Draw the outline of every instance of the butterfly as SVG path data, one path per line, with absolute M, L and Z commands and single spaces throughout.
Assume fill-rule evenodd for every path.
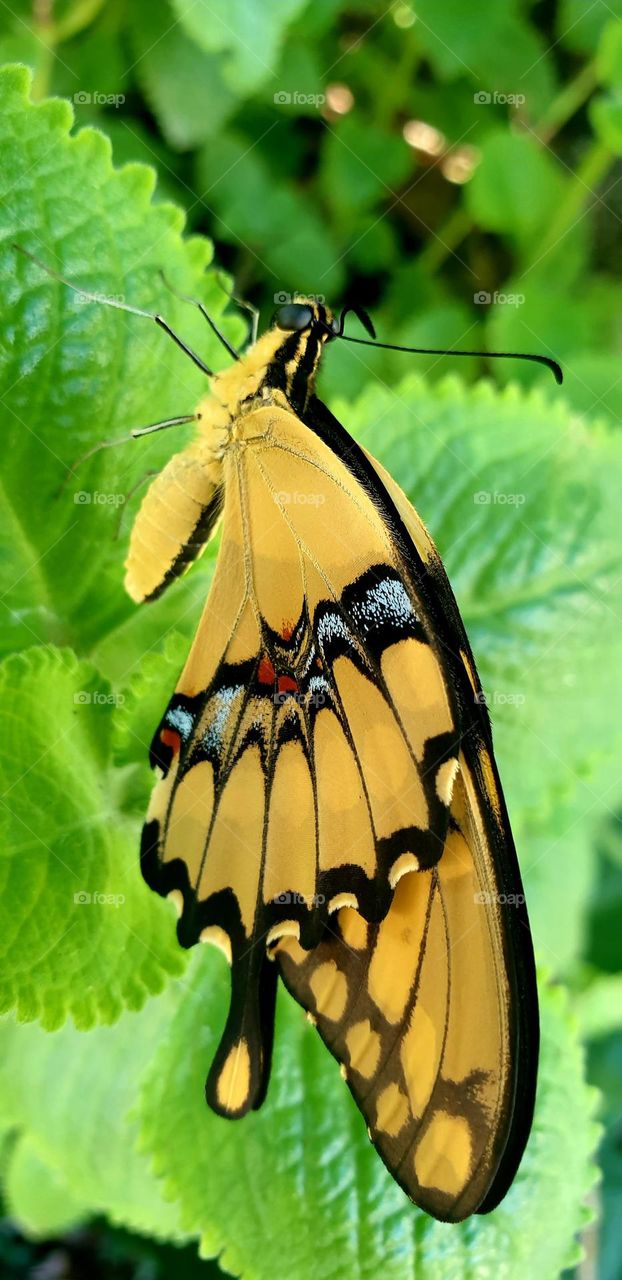
M 282 304 L 271 327 L 236 363 L 215 377 L 197 410 L 198 438 L 170 461 L 146 495 L 132 532 L 125 585 L 134 601 L 153 600 L 197 557 L 221 522 L 222 538 L 211 590 L 184 671 L 153 740 L 150 758 L 158 776 L 143 832 L 140 864 L 148 885 L 177 902 L 181 945 L 207 940 L 221 948 L 231 965 L 231 1000 L 227 1021 L 207 1079 L 206 1100 L 217 1113 L 234 1119 L 261 1105 L 269 1083 L 277 977 L 305 1010 L 339 1064 L 380 1157 L 411 1200 L 439 1219 L 455 1222 L 496 1207 L 514 1178 L 532 1123 L 538 1055 L 538 1013 L 533 953 L 518 864 L 493 753 L 489 720 L 471 649 L 441 560 L 424 525 L 395 481 L 346 431 L 314 393 L 315 378 L 325 347 L 344 330 L 320 302 Z
M 140 867 L 150 888 L 175 901 L 181 945 L 209 942 L 222 949 L 231 967 L 231 1007 L 206 1082 L 207 1103 L 232 1120 L 262 1105 L 269 1084 L 278 978 L 302 1007 L 336 1060 L 386 1167 L 413 1202 L 438 1219 L 453 1222 L 493 1209 L 504 1197 L 516 1174 L 532 1125 L 540 1031 L 533 950 L 519 867 L 495 761 L 487 707 L 457 604 L 431 536 L 402 490 L 377 460 L 352 438 L 315 393 L 316 374 L 326 346 L 344 335 L 345 315 L 354 309 L 373 340 L 373 325 L 359 308 L 346 308 L 338 321 L 322 302 L 304 300 L 280 304 L 271 327 L 240 357 L 200 307 L 235 361 L 216 376 L 159 316 L 152 316 L 212 380 L 196 411 L 132 434 L 196 419 L 196 438 L 167 464 L 145 494 L 131 534 L 125 585 L 134 602 L 154 600 L 199 556 L 220 525 L 222 534 L 212 586 L 185 666 L 151 745 L 150 760 L 157 776 L 142 835 Z M 560 382 L 560 366 L 546 357 L 526 356 L 549 366 Z

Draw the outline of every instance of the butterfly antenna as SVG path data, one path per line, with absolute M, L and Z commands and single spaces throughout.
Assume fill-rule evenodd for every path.
M 223 285 L 223 278 L 222 273 L 216 272 L 216 278 L 223 292 L 233 301 L 239 306 L 250 314 L 252 318 L 251 333 L 251 345 L 254 345 L 257 339 L 260 314 L 260 310 L 246 300 L 240 298 Z
M 343 308 L 340 316 L 338 329 L 334 331 L 336 337 L 345 337 L 344 332 L 345 319 L 350 312 L 356 315 L 363 327 L 370 336 L 371 339 L 376 339 L 376 335 L 372 320 L 364 309 L 356 305 L 349 305 Z
M 330 329 L 333 336 L 358 345 L 367 345 L 383 349 L 415 354 L 446 356 L 516 359 L 530 361 L 545 366 L 552 372 L 557 384 L 561 385 L 563 381 L 563 374 L 560 364 L 552 358 L 539 354 L 511 352 L 471 351 L 419 348 L 413 348 L 376 341 L 374 329 L 370 319 L 362 309 L 352 306 L 343 309 L 337 329 Z M 343 332 L 345 317 L 350 311 L 356 315 L 374 340 L 357 338 L 347 335 Z
M 213 372 L 191 348 L 179 337 L 164 318 L 159 314 L 146 311 L 112 298 L 106 297 L 81 289 L 50 267 L 29 251 L 14 242 L 13 249 L 32 261 L 52 278 L 57 280 L 81 297 L 83 301 L 100 303 L 120 310 L 147 318 L 155 322 L 207 376 L 213 376 Z
M 165 274 L 164 270 L 160 268 L 159 273 L 166 288 L 175 296 L 180 300 L 190 304 L 196 306 L 207 321 L 213 332 L 228 352 L 235 360 L 239 360 L 239 353 L 232 345 L 210 316 L 202 302 L 186 294 L 179 291 L 170 283 Z

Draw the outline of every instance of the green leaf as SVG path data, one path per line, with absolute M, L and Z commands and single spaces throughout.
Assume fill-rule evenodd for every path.
M 169 1193 L 178 1197 L 187 1229 L 200 1232 L 202 1254 L 212 1256 L 222 1249 L 221 1266 L 250 1280 L 279 1275 L 286 1239 L 288 1275 L 294 1280 L 334 1276 L 337 1256 L 340 1276 L 439 1279 L 475 1273 L 522 1280 L 536 1250 L 540 1280 L 555 1280 L 569 1257 L 569 1239 L 585 1218 L 582 1200 L 595 1179 L 590 1157 L 598 1134 L 591 1118 L 594 1100 L 582 1080 L 582 1059 L 561 991 L 543 990 L 543 1046 L 536 1122 L 524 1161 L 510 1194 L 493 1214 L 450 1229 L 414 1209 L 390 1177 L 368 1141 L 363 1121 L 318 1035 L 283 990 L 278 1004 L 275 1060 L 269 1095 L 261 1110 L 234 1124 L 206 1111 L 202 1085 L 224 1017 L 229 977 L 216 955 L 201 951 L 193 963 L 190 984 L 181 1001 L 170 1031 L 144 1081 L 141 1106 L 143 1138 Z M 259 1188 L 269 1188 L 270 1228 L 266 1229 L 268 1206 Z
M 112 144 L 115 160 L 119 166 L 134 162 L 155 166 L 158 170 L 158 182 L 153 194 L 153 202 L 185 203 L 188 192 L 182 176 L 183 158 L 177 154 L 173 155 L 158 136 L 145 126 L 145 122 L 126 113 L 122 116 L 109 114 L 101 124 Z
M 147 1158 L 136 1151 L 137 1124 L 131 1113 L 136 1104 L 140 1080 L 156 1049 L 165 1038 L 180 995 L 173 986 L 137 1013 L 125 1013 L 114 1026 L 79 1032 L 68 1023 L 58 1031 L 47 1033 L 35 1025 L 17 1025 L 10 1017 L 0 1021 L 0 1119 L 18 1132 L 59 1183 L 65 1186 L 72 1202 L 95 1214 L 107 1214 L 115 1223 L 162 1239 L 181 1240 L 188 1237 L 181 1227 L 177 1207 L 164 1200 Z M 25 1210 L 36 1213 L 36 1207 L 25 1203 Z
M 622 825 L 620 819 L 608 813 L 597 829 L 595 842 L 598 853 L 598 875 L 588 904 L 589 912 L 586 924 L 586 950 L 589 963 L 609 975 L 622 973 L 622 940 L 619 925 L 622 908 Z
M 186 638 L 186 653 L 189 648 L 206 601 L 216 556 L 216 547 L 210 544 L 198 563 L 168 591 L 156 601 L 133 609 L 120 625 L 103 636 L 92 652 L 93 661 L 106 676 L 125 687 L 140 668 L 144 655 L 150 652 L 159 652 L 166 641 L 169 632 L 180 633 Z M 163 690 L 162 713 L 169 691 Z
M 523 242 L 545 225 L 556 209 L 563 184 L 559 172 L 547 153 L 530 136 L 523 134 L 512 134 L 500 129 L 489 134 L 482 144 L 482 157 L 465 192 L 468 211 L 483 229 L 509 234 Z M 529 200 L 523 194 L 529 190 Z
M 548 271 L 543 279 L 538 273 L 528 273 L 524 281 L 518 275 L 507 282 L 497 304 L 486 308 L 487 344 L 491 350 L 536 350 L 555 355 L 562 364 L 564 372 L 563 396 L 577 409 L 588 415 L 608 415 L 617 424 L 619 420 L 622 395 L 617 368 L 620 359 L 614 354 L 620 342 L 619 290 L 608 277 L 583 276 L 581 286 L 581 306 L 576 306 L 576 283 L 564 287 L 558 276 L 555 287 Z M 549 376 L 531 364 L 514 362 L 502 368 L 501 376 L 514 379 L 528 385 L 537 381 L 551 398 L 559 396 Z
M 591 123 L 596 134 L 609 150 L 616 155 L 622 155 L 622 88 L 608 95 L 599 96 L 590 103 L 589 113 Z
M 620 1152 L 619 1134 L 620 1116 L 610 1123 L 610 1128 L 603 1141 L 599 1154 L 603 1179 L 602 1190 L 599 1198 L 602 1221 L 597 1234 L 598 1248 L 598 1280 L 619 1280 L 621 1255 L 619 1223 L 622 1215 L 622 1156 Z
M 481 313 L 487 324 L 487 338 L 492 350 L 532 350 L 554 355 L 562 364 L 565 378 L 563 392 L 557 392 L 549 374 L 542 369 L 516 361 L 501 366 L 500 376 L 506 381 L 516 381 L 528 386 L 536 382 L 556 397 L 567 394 L 566 378 L 572 374 L 571 364 L 577 352 L 584 352 L 599 344 L 603 323 L 603 312 L 598 316 L 600 332 L 596 331 L 597 318 L 588 306 L 577 308 L 572 306 L 572 288 L 553 294 L 548 280 L 526 278 L 524 283 L 518 275 L 508 281 L 503 290 Z M 502 346 L 509 341 L 509 347 Z
M 87 290 L 161 312 L 209 362 L 222 365 L 222 349 L 196 310 L 175 299 L 157 274 L 162 266 L 176 287 L 198 293 L 216 318 L 227 300 L 213 278 L 202 275 L 211 250 L 207 241 L 181 242 L 182 213 L 167 204 L 152 204 L 153 172 L 137 164 L 114 170 L 106 138 L 89 128 L 69 137 L 72 115 L 68 103 L 52 100 L 35 107 L 27 102 L 29 79 L 25 68 L 8 68 L 0 74 L 0 144 L 4 159 L 0 181 L 0 270 L 5 308 L 0 360 L 0 384 L 5 436 L 0 487 L 4 556 L 1 576 L 0 651 L 51 641 L 87 647 L 136 611 L 124 592 L 115 535 L 127 497 L 150 468 L 159 468 L 170 453 L 170 441 L 154 436 L 116 450 L 105 449 L 73 472 L 68 471 L 95 442 L 127 435 L 128 429 L 177 413 L 190 412 L 205 389 L 205 379 L 156 326 L 144 319 L 84 301 L 12 250 L 14 239 Z M 24 476 L 28 476 L 28 497 L 25 501 Z
M 184 150 L 197 146 L 219 130 L 236 105 L 236 98 L 222 78 L 222 56 L 204 51 L 186 34 L 182 25 L 176 21 L 172 6 L 165 0 L 156 6 L 148 0 L 134 0 L 130 14 L 132 40 L 138 78 L 167 140 L 174 149 Z
M 322 172 L 322 183 L 327 201 L 339 213 L 339 209 L 352 210 L 368 209 L 379 201 L 387 202 L 396 199 L 396 190 L 413 170 L 413 154 L 403 139 L 388 131 L 375 128 L 349 116 L 329 127 L 325 145 Z
M 227 55 L 223 67 L 224 76 L 232 89 L 242 96 L 273 76 L 281 44 L 288 26 L 304 6 L 305 0 L 279 0 L 279 4 L 258 6 L 251 0 L 198 0 L 190 6 L 183 0 L 172 0 L 173 8 L 182 27 L 200 48 L 214 52 L 224 51 Z
M 587 1039 L 599 1039 L 610 1034 L 622 1026 L 622 973 L 608 975 L 597 975 L 579 995 L 574 998 L 573 1007 L 579 1020 L 583 1036 Z
M 303 34 L 307 27 L 307 20 L 310 10 L 306 10 L 301 23 L 294 26 L 282 48 L 274 82 L 273 102 L 284 115 L 285 120 L 307 115 L 317 119 L 318 106 L 322 105 L 325 99 L 325 81 L 321 61 Z
M 44 65 L 46 57 L 46 48 L 25 25 L 20 25 L 16 20 L 14 30 L 3 29 L 0 39 L 0 64 L 9 63 L 23 63 L 29 66 L 35 73 Z
M 464 7 L 460 0 L 445 0 L 441 6 L 433 0 L 418 0 L 416 8 L 417 22 L 413 30 L 441 79 L 451 79 L 468 74 L 480 92 L 490 94 L 494 91 L 522 99 L 518 103 L 533 119 L 546 106 L 553 92 L 553 70 L 551 62 L 545 57 L 546 50 L 540 35 L 516 12 L 517 6 L 511 3 L 499 4 L 494 0 L 483 0 L 469 13 L 469 20 L 465 21 Z
M 602 83 L 622 90 L 622 22 L 614 17 L 603 29 L 597 54 L 596 67 L 598 79 Z
M 604 28 L 609 24 L 611 19 L 622 19 L 622 0 L 609 0 L 605 3 L 584 4 L 584 0 L 561 0 L 557 13 L 556 26 L 559 40 L 562 45 L 576 52 L 592 54 L 596 51 Z
M 89 1206 L 84 1200 L 73 1195 L 62 1175 L 42 1158 L 35 1143 L 30 1135 L 24 1135 L 15 1143 L 9 1159 L 4 1179 L 4 1192 L 8 1211 L 26 1235 L 43 1238 L 61 1235 L 72 1230 L 89 1215 Z
M 110 111 L 110 116 L 103 117 L 105 123 L 124 109 L 130 87 L 127 54 L 109 6 L 105 6 L 92 25 L 87 22 L 88 32 L 85 39 L 80 35 L 63 46 L 61 57 L 54 57 L 55 78 L 54 85 L 56 92 L 69 98 L 74 105 L 78 122 L 82 124 L 98 124 L 98 113 Z M 86 20 L 88 7 L 95 11 L 95 0 L 86 0 L 82 12 Z M 73 12 L 76 17 L 79 6 L 73 6 Z M 41 48 L 41 35 L 37 41 Z M 52 44 L 57 43 L 52 35 Z
M 138 871 L 138 825 L 124 820 L 114 801 L 123 775 L 114 780 L 109 771 L 111 716 L 119 697 L 90 664 L 80 663 L 70 652 L 35 649 L 7 658 L 0 670 L 0 704 L 4 728 L 0 757 L 2 848 L 0 856 L 0 932 L 2 956 L 1 1009 L 16 1008 L 21 1019 L 40 1018 L 45 1027 L 57 1027 L 69 1013 L 81 1027 L 116 1018 L 124 1006 L 139 1008 L 148 994 L 161 990 L 167 974 L 181 971 L 184 959 L 171 930 L 171 910 L 147 890 Z
M 134 674 L 125 692 L 124 700 L 115 718 L 115 756 L 122 765 L 136 762 L 144 764 L 155 729 L 161 718 L 167 691 L 174 689 L 188 653 L 188 637 L 181 632 L 171 631 L 166 636 L 160 651 L 147 652 Z
M 622 387 L 619 382 L 620 357 L 610 353 L 600 355 L 593 353 L 574 354 L 567 366 L 566 395 L 568 399 L 577 410 L 588 415 L 597 413 L 607 417 L 617 426 L 622 419 Z
M 622 1152 L 620 1148 L 620 1130 L 622 1122 L 622 1032 L 618 1030 L 614 1033 L 591 1043 L 588 1061 L 592 1080 L 601 1091 L 601 1101 L 600 1112 L 607 1125 L 600 1148 L 599 1157 L 603 1173 L 603 1181 L 599 1197 L 602 1221 L 599 1225 L 597 1251 L 599 1280 L 618 1280 L 620 1273 L 620 1235 L 619 1226 L 622 1209 Z
M 264 284 L 273 296 L 280 291 L 308 290 L 317 294 L 319 281 L 327 295 L 332 289 L 336 294 L 343 278 L 343 267 L 339 260 L 340 254 L 325 221 L 302 194 L 295 193 L 288 184 L 276 182 L 249 139 L 237 134 L 224 134 L 212 139 L 198 155 L 198 178 L 204 197 L 219 212 L 218 233 L 221 239 L 245 246 L 252 270 L 263 274 Z M 274 121 L 270 128 L 276 132 L 278 125 Z

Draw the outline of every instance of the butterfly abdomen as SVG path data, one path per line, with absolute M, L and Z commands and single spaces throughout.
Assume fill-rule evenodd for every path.
M 143 501 L 133 528 L 126 565 L 126 589 L 131 597 L 138 602 L 155 598 L 200 555 L 219 521 L 223 504 L 222 464 L 202 442 L 197 442 L 173 457 L 151 485 Z

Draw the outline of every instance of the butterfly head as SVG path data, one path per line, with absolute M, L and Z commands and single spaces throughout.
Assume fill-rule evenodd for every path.
M 337 334 L 337 323 L 330 309 L 317 299 L 313 298 L 306 298 L 287 302 L 279 306 L 274 315 L 273 322 L 274 326 L 285 333 L 314 334 L 326 341 Z
M 279 306 L 274 315 L 272 333 L 283 335 L 276 351 L 282 354 L 287 362 L 293 362 L 312 380 L 316 371 L 326 343 L 338 334 L 338 324 L 331 310 L 322 302 L 311 297 L 286 303 Z
M 272 325 L 241 359 L 244 370 L 258 374 L 257 391 L 280 391 L 297 412 L 302 412 L 312 391 L 318 366 L 326 343 L 337 335 L 338 327 L 330 309 L 315 298 L 301 298 L 279 305 L 274 315 Z
M 299 415 L 303 413 L 313 392 L 317 370 L 326 344 L 342 336 L 345 316 L 351 309 L 359 316 L 368 332 L 373 335 L 373 327 L 366 314 L 356 307 L 346 307 L 338 320 L 324 302 L 315 297 L 296 296 L 295 300 L 282 301 L 274 314 L 272 325 L 244 354 L 237 363 L 215 377 L 211 391 L 232 419 L 239 415 L 241 405 L 248 405 L 257 396 L 278 392 Z
M 366 313 L 357 307 L 346 306 L 338 319 L 326 305 L 315 296 L 288 301 L 279 306 L 274 316 L 272 334 L 277 335 L 274 356 L 268 371 L 268 377 L 276 380 L 271 383 L 285 392 L 293 407 L 299 412 L 303 412 L 313 388 L 316 373 L 325 345 L 332 340 L 343 336 L 345 317 L 349 311 L 354 311 L 372 337 L 376 336 L 372 324 Z

